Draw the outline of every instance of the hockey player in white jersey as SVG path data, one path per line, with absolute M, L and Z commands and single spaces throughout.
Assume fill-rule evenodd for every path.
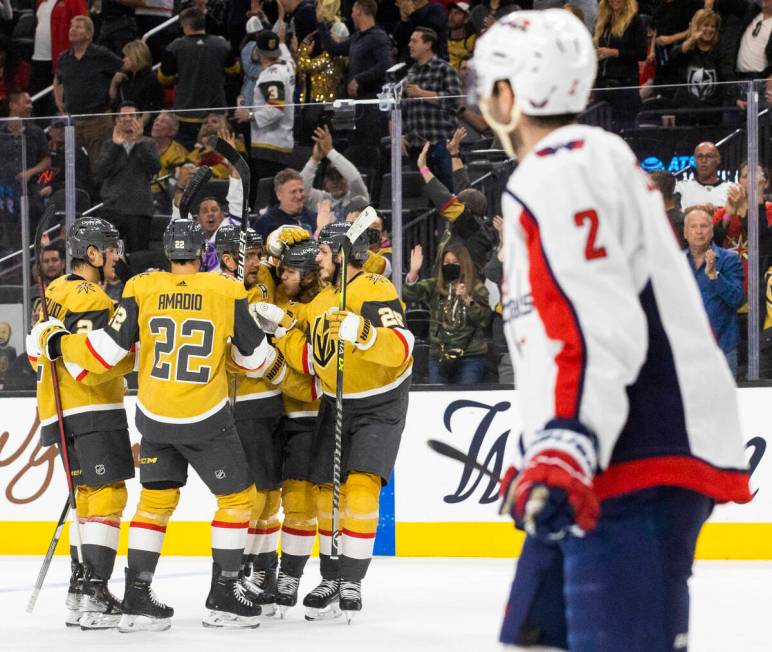
M 483 114 L 519 165 L 508 182 L 503 201 L 505 232 L 504 316 L 509 347 L 516 366 L 523 426 L 519 471 L 511 469 L 502 482 L 503 506 L 527 534 L 501 636 L 504 644 L 586 652 L 663 652 L 688 648 L 688 586 L 696 540 L 715 503 L 750 501 L 734 382 L 712 335 L 698 291 L 668 224 L 660 194 L 641 171 L 633 153 L 620 138 L 602 130 L 575 124 L 575 117 L 584 110 L 596 73 L 596 52 L 585 26 L 567 11 L 520 11 L 499 20 L 478 42 L 474 58 L 476 91 Z

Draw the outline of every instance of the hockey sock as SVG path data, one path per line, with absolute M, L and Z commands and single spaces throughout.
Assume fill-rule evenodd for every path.
M 323 579 L 330 580 L 339 580 L 339 561 L 334 561 L 330 558 L 331 552 L 332 520 L 332 484 L 324 484 L 317 487 L 317 513 L 319 540 L 320 572 Z M 346 500 L 345 485 L 340 486 L 340 500 L 339 511 L 343 514 Z
M 281 569 L 285 574 L 295 577 L 301 577 L 305 566 L 312 550 L 317 529 L 316 508 L 316 487 L 308 481 L 294 480 L 286 480 L 283 484 L 281 497 L 284 514 L 284 520 L 281 532 Z
M 258 551 L 257 546 L 259 542 L 257 535 L 257 530 L 259 519 L 265 505 L 266 497 L 266 492 L 262 491 L 256 491 L 256 497 L 251 511 L 247 536 L 243 558 L 243 564 L 245 565 L 253 562 Z
M 151 581 L 159 558 L 168 522 L 179 501 L 180 489 L 148 489 L 143 487 L 136 512 L 130 524 L 129 532 L 128 567 L 138 572 L 139 578 L 144 581 Z
M 109 579 L 112 574 L 117 550 L 119 537 L 120 519 L 127 501 L 127 492 L 124 481 L 120 481 L 112 484 L 89 488 L 88 497 L 88 514 L 81 527 L 83 561 L 92 567 L 94 576 L 103 579 Z
M 280 523 L 278 514 L 281 502 L 281 493 L 279 489 L 266 491 L 265 503 L 257 525 L 257 537 L 256 546 L 253 550 L 256 554 L 253 562 L 254 568 L 258 570 L 267 570 L 276 566 L 278 559 L 277 549 L 279 537 Z
M 76 487 L 76 513 L 73 517 L 73 521 L 69 530 L 71 560 L 75 562 L 80 562 L 78 555 L 77 544 L 80 540 L 82 525 L 83 520 L 88 516 L 88 487 L 80 485 Z
M 256 499 L 256 491 L 253 484 L 245 489 L 235 493 L 217 496 L 218 507 L 211 525 L 211 540 L 213 561 L 221 569 L 224 577 L 236 577 L 241 567 L 248 531 L 249 521 Z
M 378 475 L 358 472 L 350 472 L 345 483 L 346 491 L 346 502 L 342 520 L 342 532 L 341 541 L 342 553 L 340 565 L 340 579 L 350 581 L 359 581 L 363 579 L 371 562 L 378 521 L 381 479 Z

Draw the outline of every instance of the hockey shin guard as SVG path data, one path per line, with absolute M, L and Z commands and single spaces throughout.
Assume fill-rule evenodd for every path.
M 256 499 L 256 491 L 253 484 L 239 492 L 225 495 L 217 496 L 218 507 L 211 525 L 211 539 L 213 560 L 226 577 L 236 577 L 241 567 L 248 531 L 249 521 Z
M 137 572 L 141 580 L 149 582 L 154 574 L 160 554 L 168 522 L 179 501 L 180 489 L 149 489 L 143 488 L 141 492 L 137 510 L 130 524 L 128 550 L 128 567 Z
M 112 484 L 90 488 L 88 494 L 88 513 L 81 526 L 82 546 L 82 551 L 85 563 L 92 567 L 95 576 L 104 579 L 109 579 L 112 574 L 118 545 L 119 536 L 120 520 L 127 501 L 127 492 L 124 481 L 120 481 Z
M 374 474 L 355 472 L 350 472 L 345 483 L 346 491 L 346 501 L 342 521 L 342 553 L 340 565 L 340 579 L 350 581 L 358 581 L 363 579 L 371 562 L 378 521 L 381 478 Z
M 281 569 L 284 573 L 293 577 L 301 577 L 305 566 L 312 550 L 317 527 L 316 510 L 316 487 L 307 481 L 295 480 L 286 480 L 283 484 L 281 497 L 284 514 L 281 536 L 282 553 L 281 558 Z

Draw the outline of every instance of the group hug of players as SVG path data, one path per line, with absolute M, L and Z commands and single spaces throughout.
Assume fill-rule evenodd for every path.
M 71 476 L 77 486 L 77 522 L 70 527 L 72 571 L 67 598 L 67 625 L 90 629 L 118 628 L 122 632 L 169 629 L 174 611 L 155 596 L 152 584 L 166 531 L 191 465 L 216 498 L 218 505 L 211 524 L 212 579 L 202 624 L 214 627 L 257 627 L 261 618 L 297 604 L 299 582 L 318 533 L 321 581 L 303 600 L 309 621 L 361 610 L 361 584 L 371 560 L 378 519 L 380 490 L 392 472 L 406 418 L 414 339 L 405 326 L 403 306 L 390 280 L 365 270 L 374 262 L 368 232 L 355 241 L 344 270 L 339 253 L 349 225 L 337 222 L 324 227 L 314 241 L 304 229 L 283 226 L 264 242 L 248 229 L 243 282 L 236 280 L 240 227 L 226 224 L 215 235 L 221 273 L 198 271 L 205 238 L 196 220 L 172 220 L 163 237 L 171 272 L 149 271 L 129 279 L 116 307 L 99 285 L 119 255 L 119 234 L 109 221 L 82 217 L 71 227 L 67 241 L 73 272 L 50 283 L 45 293 L 50 319 L 37 322 L 27 339 L 28 357 L 37 371 L 37 395 L 43 445 L 59 444 L 60 436 L 48 361 L 57 366 Z M 130 523 L 124 599 L 113 597 L 106 586 L 114 568 L 121 519 L 128 499 L 125 482 L 135 475 L 124 404 L 124 374 L 139 372 L 135 422 L 141 437 L 139 460 L 140 499 Z M 331 558 L 333 466 L 338 339 L 345 340 L 339 556 Z M 348 281 L 345 311 L 339 309 L 339 286 L 344 273 Z M 281 560 L 276 552 L 281 535 Z

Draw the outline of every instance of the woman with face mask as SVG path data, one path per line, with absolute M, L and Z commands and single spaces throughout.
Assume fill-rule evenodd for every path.
M 462 242 L 451 240 L 443 249 L 439 258 L 439 265 L 435 277 L 419 281 L 418 277 L 423 263 L 422 245 L 418 245 L 411 251 L 410 270 L 402 290 L 404 301 L 426 304 L 430 312 L 430 339 L 429 384 L 458 384 L 469 385 L 482 383 L 485 375 L 485 361 L 487 350 L 486 336 L 491 316 L 488 292 L 477 272 L 466 247 Z

